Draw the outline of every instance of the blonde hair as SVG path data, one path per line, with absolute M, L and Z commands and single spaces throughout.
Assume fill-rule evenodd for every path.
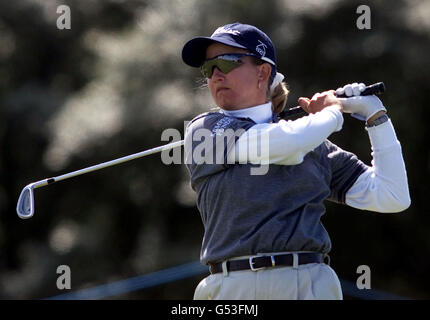
M 270 92 L 270 85 L 269 83 L 268 96 L 272 103 L 272 109 L 273 113 L 278 114 L 283 111 L 286 105 L 287 99 L 288 98 L 289 90 L 286 83 L 285 82 L 281 82 L 273 91 L 274 92 Z M 270 83 L 273 81 L 269 81 Z

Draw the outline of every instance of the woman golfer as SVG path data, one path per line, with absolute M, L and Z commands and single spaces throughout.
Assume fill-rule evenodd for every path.
M 337 276 L 329 264 L 328 254 L 332 248 L 330 238 L 320 220 L 325 211 L 324 200 L 330 200 L 360 209 L 381 212 L 399 212 L 409 207 L 410 201 L 406 172 L 399 142 L 385 108 L 377 96 L 359 96 L 365 85 L 356 83 L 339 89 L 315 94 L 312 99 L 300 98 L 298 104 L 310 114 L 295 121 L 279 120 L 277 115 L 284 109 L 288 93 L 282 74 L 278 73 L 274 47 L 269 37 L 255 26 L 233 23 L 219 28 L 209 37 L 198 37 L 186 42 L 182 52 L 184 62 L 193 67 L 199 67 L 207 82 L 210 93 L 219 111 L 202 114 L 193 119 L 187 127 L 185 138 L 186 161 L 191 179 L 191 185 L 197 194 L 197 204 L 204 226 L 204 235 L 201 251 L 201 262 L 209 266 L 211 274 L 200 282 L 195 291 L 194 299 L 342 299 L 341 287 Z M 367 166 L 353 154 L 343 150 L 326 139 L 334 132 L 342 129 L 344 113 L 351 113 L 364 120 L 372 148 L 372 166 Z M 336 94 L 345 94 L 350 98 L 337 98 Z

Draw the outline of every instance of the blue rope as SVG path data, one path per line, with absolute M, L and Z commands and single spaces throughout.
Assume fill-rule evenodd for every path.
M 198 261 L 196 261 L 167 269 L 110 283 L 90 288 L 84 289 L 47 298 L 47 300 L 90 300 L 101 299 L 161 285 L 199 275 L 208 274 L 208 267 L 203 265 Z M 346 296 L 358 299 L 373 300 L 409 300 L 411 299 L 390 293 L 373 289 L 358 289 L 355 283 L 345 280 L 340 280 L 343 293 Z
M 122 294 L 160 285 L 180 280 L 201 274 L 208 273 L 208 268 L 199 262 L 193 262 L 148 274 L 130 278 L 107 284 L 63 294 L 48 298 L 48 300 L 84 300 L 101 299 Z

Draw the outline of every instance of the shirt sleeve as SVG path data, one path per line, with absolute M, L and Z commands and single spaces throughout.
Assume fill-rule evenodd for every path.
M 372 148 L 372 166 L 367 168 L 348 191 L 346 195 L 346 204 L 355 208 L 379 212 L 399 212 L 408 208 L 411 202 L 405 165 L 402 154 L 401 146 L 396 136 L 394 128 L 390 120 L 382 124 L 371 128 L 365 128 L 368 132 Z
M 341 112 L 335 106 L 330 106 L 317 113 L 303 117 L 294 121 L 289 121 L 281 120 L 277 123 L 272 123 L 256 124 L 239 137 L 234 148 L 230 149 L 228 156 L 230 162 L 246 163 L 247 162 L 255 164 L 259 163 L 264 164 L 293 165 L 301 163 L 305 155 L 321 144 L 330 135 L 334 132 L 341 130 L 343 123 L 343 117 Z
M 335 202 L 345 204 L 346 198 L 346 194 L 351 187 L 360 176 L 367 170 L 367 166 L 352 153 L 344 150 L 328 140 L 326 140 L 325 145 L 331 173 L 330 186 L 331 193 L 328 199 Z

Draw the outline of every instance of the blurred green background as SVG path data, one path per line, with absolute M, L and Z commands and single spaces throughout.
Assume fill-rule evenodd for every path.
M 297 98 L 357 81 L 369 84 L 380 81 L 386 83 L 387 91 L 382 98 L 396 129 L 403 151 L 408 173 L 412 204 L 405 212 L 397 214 L 372 213 L 329 203 L 323 221 L 333 240 L 332 266 L 341 278 L 356 283 L 358 265 L 369 265 L 372 288 L 416 299 L 429 299 L 430 250 L 428 198 L 430 194 L 429 110 L 427 104 L 430 97 L 430 2 L 425 0 L 377 1 L 302 0 L 232 1 L 183 1 L 19 0 L 0 3 L 0 299 L 38 299 L 64 293 L 56 288 L 57 266 L 67 264 L 72 272 L 72 290 L 86 288 L 198 260 L 203 228 L 184 165 L 164 165 L 158 154 L 35 190 L 36 213 L 32 219 L 20 220 L 15 211 L 16 202 L 23 187 L 33 181 L 58 175 L 164 144 L 160 137 L 164 129 L 175 128 L 183 132 L 184 122 L 214 106 L 208 92 L 200 87 L 201 80 L 198 70 L 187 66 L 180 60 L 183 43 L 195 36 L 210 35 L 218 26 L 238 21 L 255 25 L 267 33 L 276 45 L 279 69 L 285 75 L 291 91 L 288 107 L 296 106 Z M 329 138 L 344 149 L 354 152 L 368 165 L 371 160 L 369 140 L 362 123 L 346 115 L 344 129 Z M 115 297 L 119 299 L 190 299 L 201 276 Z M 358 5 L 367 4 L 371 10 L 371 30 L 359 30 L 356 25 Z M 59 30 L 56 25 L 58 17 L 57 6 L 67 4 L 71 10 L 71 29 Z

